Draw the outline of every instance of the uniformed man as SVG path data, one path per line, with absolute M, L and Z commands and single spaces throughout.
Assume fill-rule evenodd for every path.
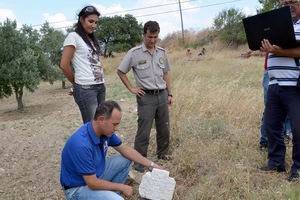
M 148 21 L 144 26 L 144 30 L 143 35 L 144 39 L 143 44 L 129 50 L 119 66 L 117 72 L 120 78 L 129 91 L 133 94 L 136 95 L 138 107 L 138 129 L 135 139 L 134 148 L 145 157 L 147 157 L 147 152 L 151 128 L 153 123 L 154 118 L 155 122 L 157 134 L 156 138 L 157 142 L 157 155 L 158 159 L 169 159 L 168 153 L 170 133 L 169 126 L 169 114 L 168 105 L 172 105 L 173 98 L 170 85 L 170 66 L 164 49 L 156 46 L 160 29 L 159 24 L 155 21 Z M 133 71 L 137 87 L 133 87 L 126 74 L 133 68 Z M 144 172 L 144 167 L 138 164 L 134 164 L 133 168 L 140 172 Z

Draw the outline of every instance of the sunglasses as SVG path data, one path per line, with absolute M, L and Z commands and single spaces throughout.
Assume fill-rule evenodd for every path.
M 84 13 L 90 13 L 97 12 L 96 8 L 92 6 L 89 6 L 85 8 Z

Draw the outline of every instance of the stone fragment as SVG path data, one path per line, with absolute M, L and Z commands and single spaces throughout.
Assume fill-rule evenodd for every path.
M 164 170 L 157 169 L 153 168 L 152 172 L 148 172 L 144 175 L 143 175 L 141 183 L 139 187 L 139 193 L 142 198 L 144 198 L 152 200 L 172 200 L 175 188 L 176 183 L 174 179 L 169 177 L 169 172 Z

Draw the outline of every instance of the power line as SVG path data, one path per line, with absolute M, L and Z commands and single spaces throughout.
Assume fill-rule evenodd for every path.
M 183 9 L 181 10 L 183 11 L 195 9 L 210 7 L 221 5 L 225 4 L 232 3 L 240 1 L 245 1 L 243 0 L 232 0 L 230 1 L 222 2 L 218 3 L 205 5 L 201 6 L 197 6 Z M 174 10 L 167 11 L 148 14 L 136 16 L 133 16 L 136 18 L 148 16 L 158 15 L 177 12 L 180 10 L 178 9 Z M 65 26 L 61 27 L 57 27 L 54 29 L 61 29 L 71 27 L 69 26 Z
M 114 12 L 108 13 L 107 12 L 104 16 L 116 14 L 127 12 L 139 10 L 142 10 L 152 8 L 167 6 L 172 5 L 178 4 L 178 2 L 174 2 L 176 3 L 170 3 L 157 5 L 145 7 L 132 9 L 128 10 Z M 196 1 L 200 1 L 198 0 L 186 0 L 188 1 L 183 1 L 180 3 L 186 3 Z
M 140 10 L 143 10 L 153 8 L 162 7 L 166 6 L 173 5 L 177 4 L 177 2 L 173 3 L 168 3 L 164 4 L 156 5 L 145 7 L 143 7 L 131 9 L 120 11 L 119 11 L 108 13 L 103 14 L 103 16 L 106 16 L 119 14 L 129 12 Z M 65 22 L 69 22 L 76 21 L 76 19 L 72 19 L 74 20 L 65 20 L 57 21 L 49 23 L 50 24 L 55 24 Z M 182 3 L 186 3 L 191 2 L 198 1 L 200 0 L 189 0 L 181 2 Z M 35 24 L 37 25 L 32 25 L 32 27 L 35 27 L 43 25 L 44 24 Z
M 201 6 L 192 7 L 188 8 L 182 9 L 182 11 L 196 9 L 202 8 L 215 6 L 220 5 L 236 2 L 240 1 L 244 1 L 242 0 L 234 0 L 230 1 L 224 2 L 212 4 Z M 135 16 L 136 18 L 141 17 L 147 16 L 158 15 L 167 13 L 171 13 L 181 11 L 178 9 L 176 10 L 174 10 L 162 12 L 147 14 L 145 15 Z

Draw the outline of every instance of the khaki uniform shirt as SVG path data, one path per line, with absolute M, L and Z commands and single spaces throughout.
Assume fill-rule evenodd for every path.
M 144 44 L 141 45 L 133 48 L 129 50 L 127 54 L 123 59 L 121 63 L 118 68 L 121 72 L 126 73 L 133 69 L 134 76 L 137 86 L 146 89 L 150 90 L 159 89 L 166 89 L 166 83 L 163 78 L 164 73 L 170 72 L 170 67 L 168 61 L 165 50 L 160 47 L 156 47 L 152 56 L 149 51 Z

